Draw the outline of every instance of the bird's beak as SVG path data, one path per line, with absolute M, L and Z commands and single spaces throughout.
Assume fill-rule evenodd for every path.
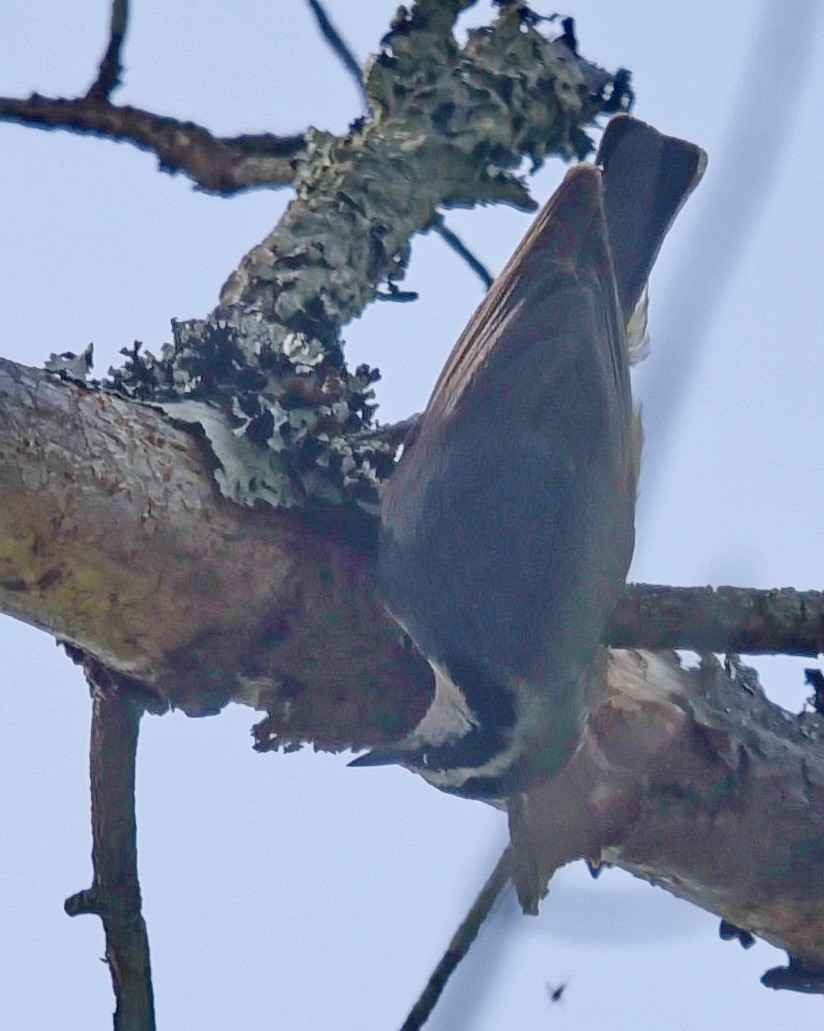
M 351 767 L 368 767 L 398 764 L 402 764 L 409 759 L 409 752 L 402 741 L 372 749 L 350 761 L 347 765 Z

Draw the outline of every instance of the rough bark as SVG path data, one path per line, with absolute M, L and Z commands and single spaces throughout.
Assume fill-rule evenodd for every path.
M 413 725 L 427 701 L 428 673 L 421 659 L 399 639 L 374 590 L 371 553 L 343 542 L 337 528 L 313 526 L 296 513 L 238 506 L 221 497 L 214 482 L 210 452 L 193 432 L 181 430 L 155 409 L 4 361 L 0 377 L 0 607 L 74 645 L 95 659 L 127 675 L 155 708 L 174 703 L 193 713 L 213 712 L 232 698 L 270 710 L 258 733 L 258 747 L 290 746 L 307 739 L 329 749 L 375 744 Z M 824 911 L 819 878 L 824 857 L 824 763 L 819 716 L 794 717 L 771 705 L 747 676 L 708 665 L 699 673 L 685 673 L 672 661 L 647 654 L 614 652 L 610 677 L 612 695 L 593 714 L 586 746 L 559 779 L 514 804 L 512 814 L 518 884 L 526 907 L 535 905 L 552 870 L 575 855 L 622 866 L 791 951 L 809 984 L 809 971 L 824 966 Z M 783 647 L 794 633 L 807 651 L 817 640 L 797 625 L 799 610 L 816 615 L 822 599 L 809 594 L 802 605 L 777 591 L 778 610 L 790 613 L 787 627 L 773 623 L 774 641 L 761 624 L 759 646 L 768 651 Z M 695 644 L 688 621 L 674 619 L 663 588 L 651 588 L 669 615 L 659 626 L 649 605 L 648 633 L 657 646 Z M 626 598 L 623 621 L 636 643 L 644 637 L 636 615 L 646 606 L 637 586 Z M 700 589 L 681 595 L 703 626 L 699 601 L 716 606 L 717 594 Z M 746 591 L 741 593 L 742 638 L 754 644 Z M 736 648 L 735 625 L 727 613 L 727 649 Z M 618 644 L 623 618 L 619 610 L 609 635 Z
M 817 713 L 794 717 L 768 701 L 749 670 L 736 665 L 724 669 L 710 656 L 698 670 L 684 671 L 672 655 L 613 651 L 609 663 L 609 695 L 591 715 L 583 748 L 556 780 L 513 801 L 509 815 L 515 849 L 515 879 L 524 908 L 534 910 L 554 869 L 581 855 L 595 865 L 615 864 L 787 950 L 810 981 L 819 981 L 824 962 L 824 723 Z
M 720 652 L 731 651 L 750 654 L 784 653 L 814 657 L 824 649 L 824 593 L 816 591 L 798 591 L 791 589 L 760 590 L 734 587 L 678 587 L 646 585 L 630 585 L 608 628 L 605 641 L 619 646 L 658 649 L 677 647 L 702 652 Z
M 301 741 L 312 730 L 320 747 L 340 747 L 390 735 L 423 712 L 427 680 L 421 662 L 402 644 L 373 589 L 371 557 L 335 541 L 335 528 L 322 532 L 293 513 L 239 506 L 220 496 L 212 475 L 213 460 L 204 442 L 175 426 L 160 411 L 4 361 L 0 370 L 0 609 L 45 630 L 141 683 L 160 707 L 173 703 L 194 715 L 217 711 L 232 697 L 279 712 L 279 735 Z M 361 699 L 346 692 L 351 684 L 360 684 Z
M 66 899 L 65 908 L 68 915 L 94 914 L 100 917 L 104 927 L 106 946 L 105 957 L 110 969 L 117 1003 L 114 1018 L 114 1031 L 154 1031 L 155 1023 L 147 928 L 142 913 L 142 903 L 137 866 L 135 794 L 136 756 L 141 709 L 132 696 L 128 684 L 122 685 L 106 671 L 98 669 L 96 678 L 89 677 L 93 695 L 93 711 L 90 754 L 94 879 L 91 887 Z

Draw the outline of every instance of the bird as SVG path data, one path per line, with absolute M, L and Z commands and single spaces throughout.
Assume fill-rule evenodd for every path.
M 389 612 L 432 667 L 435 693 L 423 718 L 403 739 L 377 747 L 350 762 L 354 766 L 401 764 L 448 793 L 487 801 L 507 798 L 559 773 L 581 744 L 603 628 L 626 580 L 634 545 L 634 515 L 640 459 L 640 422 L 632 400 L 629 372 L 631 353 L 640 349 L 646 334 L 647 279 L 667 231 L 706 168 L 706 154 L 696 145 L 662 133 L 631 115 L 619 114 L 607 123 L 594 164 L 581 163 L 569 171 L 470 320 L 446 362 L 425 411 L 409 435 L 381 500 L 377 582 Z

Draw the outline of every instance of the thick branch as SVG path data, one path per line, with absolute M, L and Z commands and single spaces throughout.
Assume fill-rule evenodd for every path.
M 373 590 L 370 558 L 310 526 L 298 516 L 260 507 L 249 509 L 223 500 L 214 486 L 212 457 L 195 435 L 178 429 L 158 411 L 11 363 L 0 363 L 0 609 L 48 630 L 193 712 L 218 708 L 230 698 L 265 699 L 269 690 L 290 697 L 295 736 L 323 734 L 321 719 L 303 725 L 295 694 L 331 695 L 333 685 L 377 679 L 386 719 L 398 726 L 424 705 L 428 678 L 418 658 L 402 647 Z M 666 588 L 631 586 L 614 616 L 606 638 L 615 646 L 813 654 L 824 647 L 824 595 L 817 592 L 752 591 L 736 588 Z M 368 741 L 356 733 L 357 710 L 335 714 L 340 736 L 323 740 L 331 748 Z
M 147 930 L 141 911 L 141 896 L 137 867 L 135 799 L 135 773 L 138 732 L 141 711 L 115 678 L 98 669 L 92 680 L 93 712 L 90 754 L 94 877 L 92 887 L 67 899 L 65 909 L 69 915 L 94 914 L 100 917 L 105 930 L 106 960 L 110 969 L 116 1001 L 114 1031 L 154 1031 L 155 1025 Z
M 736 666 L 726 673 L 712 657 L 697 671 L 682 671 L 674 657 L 647 652 L 611 652 L 608 697 L 591 715 L 584 747 L 556 780 L 514 800 L 509 813 L 514 845 L 514 878 L 524 908 L 533 911 L 553 871 L 570 860 L 583 855 L 595 864 L 613 863 L 725 918 L 728 922 L 788 950 L 800 968 L 810 976 L 824 972 L 824 723 L 819 715 L 792 717 L 766 699 L 747 670 Z
M 211 453 L 196 434 L 180 430 L 157 410 L 0 360 L 0 609 L 89 652 L 104 664 L 143 682 L 162 701 L 172 702 L 193 714 L 217 710 L 233 697 L 277 712 L 278 725 L 263 742 L 314 738 L 321 747 L 338 748 L 388 738 L 422 714 L 429 676 L 421 660 L 404 646 L 374 591 L 371 558 L 339 542 L 348 525 L 330 525 L 323 533 L 297 516 L 263 506 L 248 508 L 225 500 L 215 486 Z
M 149 408 L 4 361 L 0 374 L 0 608 L 48 630 L 140 681 L 145 689 L 194 713 L 215 710 L 231 698 L 270 709 L 257 734 L 261 749 L 309 739 L 328 749 L 374 744 L 400 734 L 418 719 L 427 700 L 428 669 L 415 651 L 403 645 L 374 592 L 370 557 L 342 544 L 335 532 L 310 526 L 297 515 L 234 505 L 217 494 L 206 447 Z M 766 702 L 743 674 L 731 679 L 714 667 L 698 676 L 647 653 L 614 653 L 611 697 L 593 716 L 594 752 L 588 747 L 544 796 L 530 796 L 524 813 L 512 808 L 516 843 L 525 825 L 539 844 L 516 850 L 523 897 L 534 900 L 542 893 L 548 871 L 575 854 L 619 864 L 690 898 L 743 928 L 789 948 L 807 964 L 824 961 L 824 899 L 819 899 L 824 846 L 818 835 L 824 781 L 818 717 L 794 718 Z M 666 639 L 653 619 L 649 629 L 658 644 L 687 645 L 690 640 Z M 715 643 L 735 652 L 741 643 L 732 636 Z M 776 641 L 787 641 L 787 628 L 776 627 Z

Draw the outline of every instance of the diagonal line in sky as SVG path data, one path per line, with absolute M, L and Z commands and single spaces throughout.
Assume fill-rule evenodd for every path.
M 824 6 L 817 0 L 793 0 L 779 7 L 768 0 L 762 6 L 760 21 L 729 119 L 725 148 L 718 156 L 711 154 L 707 177 L 699 189 L 706 195 L 702 214 L 686 237 L 680 262 L 668 271 L 669 285 L 665 295 L 653 301 L 658 314 L 650 358 L 637 370 L 637 388 L 643 403 L 645 439 L 641 497 L 639 541 L 655 522 L 658 492 L 654 489 L 660 482 L 669 458 L 671 439 L 697 371 L 703 349 L 778 180 L 778 174 L 797 122 L 798 102 L 811 71 Z

